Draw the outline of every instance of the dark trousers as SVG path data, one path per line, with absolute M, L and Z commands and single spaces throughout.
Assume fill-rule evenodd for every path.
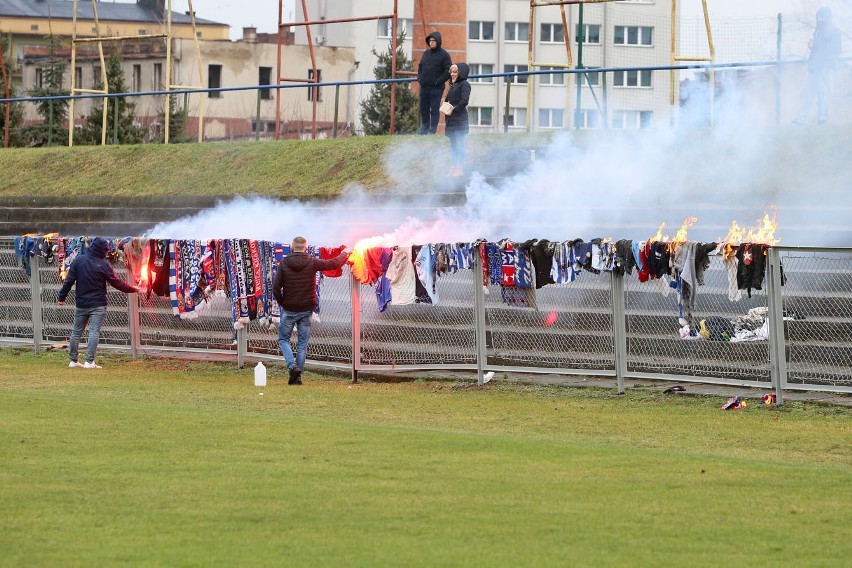
M 421 86 L 420 91 L 420 106 L 421 122 L 419 134 L 436 134 L 440 116 L 439 109 L 442 95 L 444 91 L 443 87 L 429 87 Z

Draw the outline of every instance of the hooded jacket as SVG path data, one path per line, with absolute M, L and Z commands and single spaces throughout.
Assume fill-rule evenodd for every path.
M 459 71 L 457 81 L 451 84 L 445 100 L 453 106 L 453 113 L 445 117 L 445 133 L 449 134 L 455 132 L 469 132 L 468 106 L 471 90 L 471 86 L 468 80 L 469 68 L 468 64 L 463 62 L 456 64 Z
M 135 288 L 117 276 L 112 267 L 106 259 L 109 245 L 105 239 L 98 237 L 93 240 L 86 254 L 79 255 L 71 265 L 67 276 L 58 294 L 58 300 L 64 302 L 72 286 L 76 283 L 76 308 L 95 308 L 107 305 L 107 283 L 119 290 L 126 293 L 137 292 Z
M 841 51 L 841 36 L 839 31 L 832 22 L 832 13 L 829 7 L 824 6 L 817 11 L 816 18 L 816 28 L 812 40 L 812 49 L 809 57 L 808 68 L 811 73 L 821 73 L 837 66 Z
M 345 262 L 349 254 L 343 249 L 338 256 L 332 259 L 320 259 L 312 256 L 305 252 L 293 252 L 280 261 L 276 273 L 273 284 L 273 294 L 277 302 L 284 310 L 292 312 L 304 312 L 313 311 L 317 308 L 316 289 L 316 272 L 340 268 Z
M 443 88 L 446 83 L 449 79 L 449 69 L 452 64 L 451 58 L 448 52 L 442 48 L 442 38 L 440 32 L 435 31 L 426 36 L 426 44 L 429 48 L 424 51 L 419 62 L 418 67 L 417 80 L 422 87 L 437 88 Z M 429 38 L 434 38 L 437 42 L 436 48 L 432 50 L 429 46 Z

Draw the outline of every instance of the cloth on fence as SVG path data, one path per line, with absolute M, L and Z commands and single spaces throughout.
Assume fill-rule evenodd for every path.
M 386 276 L 390 283 L 391 305 L 405 305 L 417 302 L 416 289 L 416 281 L 415 268 L 411 259 L 412 247 L 408 246 L 398 246 L 393 249 L 391 258 L 386 272 Z
M 345 247 L 341 245 L 337 247 L 319 247 L 319 259 L 332 259 L 337 257 Z M 342 267 L 336 269 L 323 271 L 323 275 L 330 277 L 342 277 Z
M 375 290 L 379 312 L 384 311 L 392 300 L 391 284 L 390 280 L 387 276 L 387 270 L 389 269 L 393 254 L 393 251 L 389 248 L 382 248 L 380 258 L 382 273 L 376 284 Z
M 764 244 L 743 243 L 738 248 L 736 252 L 737 263 L 737 288 L 740 290 L 746 290 L 750 299 L 752 294 L 752 289 L 761 290 L 765 273 L 766 257 L 768 246 Z
M 548 284 L 555 283 L 551 273 L 553 265 L 553 261 L 555 244 L 546 239 L 537 240 L 533 239 L 522 244 L 521 247 L 529 256 L 533 266 L 533 272 L 535 280 L 535 287 L 538 289 Z
M 150 291 L 151 285 L 149 274 L 150 260 L 150 248 L 148 239 L 134 237 L 122 242 L 119 246 L 123 253 L 124 263 L 129 273 L 130 278 L 134 285 L 141 288 L 146 292 Z
M 260 325 L 269 328 L 277 326 L 280 320 L 280 307 L 272 294 L 274 278 L 278 263 L 284 256 L 284 248 L 282 244 L 269 241 L 257 241 L 258 254 L 261 276 L 261 293 L 258 298 L 257 319 Z
M 626 274 L 628 275 L 632 274 L 633 269 L 637 266 L 635 257 L 633 253 L 633 240 L 623 239 L 615 242 L 615 266 L 614 271 L 622 275 Z
M 449 247 L 448 272 L 456 273 L 458 270 L 471 269 L 474 265 L 474 253 L 478 253 L 478 248 L 474 245 L 470 243 L 451 243 Z
M 433 244 L 424 244 L 420 249 L 414 262 L 417 278 L 422 284 L 425 291 L 429 298 L 431 304 L 436 304 L 439 302 L 439 296 L 436 289 L 436 246 Z
M 149 242 L 150 249 L 149 254 L 150 271 L 152 282 L 151 292 L 160 297 L 166 297 L 170 296 L 169 286 L 171 267 L 170 240 L 155 240 L 151 239 Z
M 431 304 L 431 298 L 425 286 L 417 274 L 417 269 L 415 265 L 415 290 L 416 302 L 418 303 Z M 411 250 L 411 257 L 412 265 L 414 265 L 424 245 L 412 245 Z
M 212 276 L 204 273 L 204 263 L 205 255 L 210 253 L 206 242 L 198 240 L 173 240 L 169 246 L 169 252 L 171 263 L 169 279 L 169 288 L 173 314 L 180 319 L 191 319 L 196 317 L 210 305 L 207 299 L 207 288 Z
M 239 329 L 258 317 L 258 303 L 263 301 L 263 278 L 257 241 L 245 239 L 225 239 L 223 243 L 226 265 L 230 283 L 229 287 L 232 306 L 234 328 Z
M 568 241 L 556 243 L 554 248 L 554 252 L 550 276 L 555 283 L 566 283 L 575 282 L 577 271 L 575 267 L 574 250 L 572 244 Z

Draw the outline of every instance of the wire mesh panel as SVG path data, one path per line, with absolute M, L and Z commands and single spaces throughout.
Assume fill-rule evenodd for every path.
M 784 311 L 784 323 L 787 351 L 787 383 L 794 384 L 852 386 L 852 253 L 823 251 L 817 252 L 802 252 L 792 250 L 780 252 L 786 281 L 781 291 Z
M 533 300 L 528 308 L 512 306 L 501 287 L 491 285 L 485 300 L 486 312 L 486 327 L 489 333 L 489 362 L 498 365 L 597 370 L 614 370 L 614 360 L 611 294 L 611 281 L 609 273 L 595 274 L 583 271 L 573 283 L 547 285 L 538 290 L 530 289 L 526 296 Z
M 440 298 L 437 304 L 388 305 L 384 312 L 379 312 L 374 288 L 361 285 L 360 320 L 361 362 L 365 365 L 422 365 L 431 367 L 443 365 L 476 364 L 475 319 L 472 274 L 472 270 L 461 270 L 455 273 L 441 275 L 435 285 Z
M 712 256 L 710 266 L 704 273 L 704 285 L 697 286 L 694 307 L 691 313 L 679 309 L 679 293 L 663 280 L 654 280 L 644 283 L 639 282 L 635 274 L 625 276 L 628 371 L 679 375 L 687 377 L 709 377 L 723 382 L 727 380 L 770 382 L 769 344 L 766 338 L 750 341 L 730 341 L 739 323 L 766 316 L 768 300 L 764 290 L 752 290 L 750 299 L 746 291 L 740 291 L 739 300 L 733 301 L 730 296 L 737 296 L 736 284 L 730 289 L 729 274 L 720 256 Z M 680 317 L 694 330 L 706 329 L 708 337 L 699 334 L 682 338 Z
M 0 238 L 0 337 L 11 339 L 33 339 L 32 308 L 30 278 L 16 256 L 14 246 L 14 240 L 10 238 Z
M 344 267 L 343 276 L 334 278 L 324 277 L 320 285 L 319 300 L 320 312 L 311 325 L 311 337 L 308 347 L 308 360 L 351 363 L 352 359 L 352 330 L 350 281 L 348 267 Z M 248 327 L 248 351 L 252 353 L 282 356 L 278 343 L 278 326 L 265 326 L 254 320 Z M 291 343 L 295 346 L 295 328 Z
M 139 317 L 140 321 L 140 347 L 145 348 L 157 347 L 215 351 L 224 350 L 236 351 L 236 333 L 232 324 L 232 314 L 229 297 L 219 294 L 212 294 L 205 302 L 202 309 L 196 308 L 198 316 L 191 319 L 180 319 L 173 314 L 170 298 L 163 298 L 153 295 L 147 297 L 140 295 Z
M 60 307 L 57 303 L 57 296 L 61 285 L 58 268 L 54 263 L 40 267 L 39 274 L 41 289 L 43 336 L 46 341 L 68 341 L 72 330 L 76 300 L 76 286 L 72 288 L 66 299 L 66 305 Z M 123 346 L 130 346 L 129 314 L 128 303 L 131 297 L 111 287 L 107 287 L 108 311 L 101 330 L 99 344 Z M 120 278 L 127 279 L 126 268 L 115 266 L 115 272 Z M 88 339 L 85 332 L 80 340 L 84 343 Z

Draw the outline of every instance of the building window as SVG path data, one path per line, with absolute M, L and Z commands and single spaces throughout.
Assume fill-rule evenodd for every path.
M 529 24 L 526 22 L 505 22 L 505 42 L 528 42 L 529 38 Z
M 523 72 L 528 72 L 528 65 L 504 65 L 504 73 Z M 527 84 L 529 76 L 527 75 L 519 75 L 513 76 L 507 78 L 511 83 L 518 84 Z
M 381 19 L 377 21 L 377 38 L 391 38 L 392 19 Z M 409 33 L 413 28 L 413 20 L 405 18 L 397 18 L 398 32 L 400 31 L 405 32 L 407 38 L 410 38 Z
M 31 24 L 30 27 L 31 31 L 38 31 L 39 29 L 39 25 L 37 24 Z
M 539 84 L 543 86 L 551 85 L 552 86 L 559 86 L 564 85 L 565 81 L 565 75 L 561 73 L 557 74 L 545 74 L 539 75 Z M 539 69 L 543 71 L 550 70 L 556 70 L 561 68 L 553 67 L 543 66 Z
M 493 126 L 493 107 L 469 107 L 468 110 L 470 124 L 476 126 Z
M 588 73 L 584 73 L 578 74 L 578 79 L 581 85 L 590 86 L 598 86 L 600 83 L 600 73 L 596 72 L 592 72 Z M 599 68 L 596 67 L 586 67 L 585 69 L 591 70 Z
M 83 83 L 83 72 L 82 67 L 77 66 L 75 69 L 74 82 L 75 80 L 75 88 L 80 89 L 84 88 Z
M 601 26 L 596 24 L 584 24 L 584 34 L 581 41 L 585 44 L 591 44 L 596 45 L 601 43 Z M 579 23 L 575 27 L 575 42 L 580 43 Z
M 100 65 L 93 65 L 93 80 L 92 84 L 97 85 L 102 84 L 103 79 Z
M 628 70 L 626 71 L 617 71 L 613 72 L 613 84 L 617 87 L 652 87 L 652 78 L 653 72 L 650 70 Z
M 161 63 L 153 63 L 153 90 L 163 90 L 162 65 Z
M 539 126 L 542 128 L 564 128 L 564 109 L 548 108 L 539 108 Z
M 308 88 L 308 100 L 313 102 L 313 95 L 315 90 L 317 95 L 316 99 L 318 103 L 322 101 L 322 92 L 321 87 L 316 86 L 312 86 Z M 313 69 L 308 69 L 308 80 L 313 82 L 314 78 L 314 73 Z M 322 82 L 322 70 L 317 69 L 316 82 Z
M 40 68 L 35 68 L 35 77 L 34 82 L 37 89 L 43 89 L 43 70 Z
M 599 110 L 582 109 L 575 117 L 576 127 L 584 129 L 597 129 L 601 128 L 601 114 Z
M 527 113 L 526 108 L 518 108 L 510 107 L 508 116 L 506 118 L 505 124 L 509 127 L 516 127 L 518 128 L 527 126 Z
M 542 23 L 540 27 L 541 32 L 540 35 L 542 43 L 561 43 L 565 41 L 562 23 Z
M 132 66 L 131 85 L 131 92 L 141 92 L 141 64 L 135 64 Z
M 649 26 L 614 26 L 614 45 L 620 45 L 643 46 L 653 46 L 653 32 L 654 28 Z
M 494 73 L 494 68 L 493 64 L 470 64 L 470 75 L 477 75 L 490 74 Z M 494 81 L 493 77 L 484 77 L 482 78 L 474 78 L 470 79 L 470 83 L 493 83 Z
M 138 29 L 138 35 L 146 35 L 146 33 L 147 33 L 145 29 Z
M 208 66 L 208 88 L 213 89 L 221 88 L 222 84 L 221 77 L 222 65 L 214 65 L 212 64 Z M 222 93 L 217 91 L 208 93 L 209 98 L 222 98 Z
M 469 21 L 469 34 L 468 39 L 472 40 L 489 41 L 494 41 L 494 22 L 490 21 Z
M 624 110 L 613 112 L 612 123 L 612 127 L 618 129 L 629 129 L 650 128 L 652 124 L 653 115 L 652 111 L 637 111 Z
M 271 85 L 272 68 L 270 67 L 259 67 L 259 72 L 258 85 Z M 260 89 L 260 98 L 263 100 L 268 100 L 272 99 L 272 94 L 271 89 Z

